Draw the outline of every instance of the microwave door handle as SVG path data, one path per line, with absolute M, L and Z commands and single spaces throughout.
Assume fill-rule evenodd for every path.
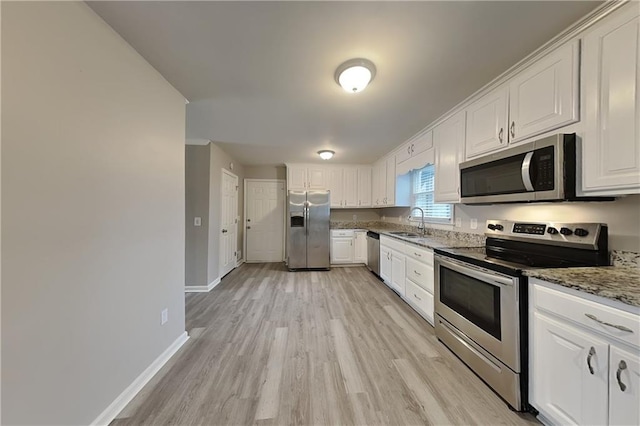
M 531 151 L 526 154 L 522 163 L 521 172 L 522 180 L 526 190 L 530 192 L 534 191 L 534 187 L 531 180 L 530 169 L 531 165 L 531 161 L 535 151 Z

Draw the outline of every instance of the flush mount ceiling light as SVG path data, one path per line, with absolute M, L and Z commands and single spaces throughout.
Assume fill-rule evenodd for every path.
M 318 151 L 318 155 L 324 160 L 328 160 L 332 158 L 335 153 L 334 151 L 328 150 L 320 150 L 322 151 Z
M 375 76 L 376 72 L 376 67 L 371 61 L 361 58 L 355 58 L 347 61 L 341 64 L 336 70 L 334 77 L 336 82 L 346 91 L 352 93 L 358 93 L 365 89 Z

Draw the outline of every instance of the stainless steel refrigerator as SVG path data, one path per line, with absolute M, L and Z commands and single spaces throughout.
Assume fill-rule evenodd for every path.
M 287 265 L 289 270 L 308 269 L 330 269 L 330 262 L 329 246 L 330 242 L 330 195 L 328 191 L 289 191 L 287 201 Z

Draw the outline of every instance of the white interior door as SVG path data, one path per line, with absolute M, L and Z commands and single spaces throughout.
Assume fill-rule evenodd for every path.
M 284 182 L 272 181 L 258 181 L 246 180 L 246 198 L 245 202 L 246 210 L 246 262 L 283 262 L 284 234 L 284 224 L 285 186 Z
M 237 261 L 236 257 L 237 245 L 237 221 L 238 191 L 238 177 L 235 175 L 223 169 L 222 171 L 221 202 L 220 251 L 220 277 L 222 277 L 235 268 Z

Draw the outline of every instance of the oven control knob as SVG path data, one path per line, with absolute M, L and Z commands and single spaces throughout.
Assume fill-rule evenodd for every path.
M 494 230 L 496 229 L 496 225 L 492 224 L 488 224 L 488 226 L 487 226 L 490 230 Z
M 560 233 L 563 235 L 568 236 L 574 233 L 573 232 L 571 229 L 564 227 L 563 226 L 560 230 Z
M 584 237 L 588 235 L 589 233 L 586 229 L 580 228 L 576 228 L 574 232 L 576 236 L 580 237 Z
M 547 230 L 547 234 L 548 233 L 552 235 L 554 235 L 558 233 L 558 230 L 557 229 L 553 227 L 549 227 Z
M 503 225 L 497 224 L 495 226 L 495 230 L 499 231 L 503 231 L 504 228 Z

